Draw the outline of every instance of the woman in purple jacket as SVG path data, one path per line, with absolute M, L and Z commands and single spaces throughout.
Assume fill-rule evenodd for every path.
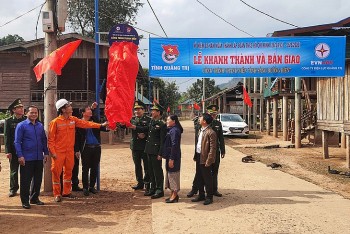
M 166 199 L 166 203 L 171 203 L 178 202 L 179 198 L 178 193 L 180 189 L 180 177 L 181 155 L 181 151 L 180 147 L 181 141 L 181 136 L 183 129 L 178 119 L 177 115 L 171 115 L 167 117 L 167 134 L 165 138 L 165 141 L 162 153 L 162 155 L 166 160 L 166 170 L 165 187 L 170 189 L 171 193 L 170 197 Z

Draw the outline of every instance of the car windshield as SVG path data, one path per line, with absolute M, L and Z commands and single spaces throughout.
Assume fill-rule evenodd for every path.
M 244 120 L 238 115 L 222 115 L 221 117 L 221 121 L 226 122 L 244 122 Z

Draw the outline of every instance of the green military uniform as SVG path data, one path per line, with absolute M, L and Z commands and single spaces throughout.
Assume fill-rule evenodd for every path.
M 221 122 L 214 118 L 210 126 L 216 133 L 217 135 L 217 149 L 215 162 L 212 166 L 213 184 L 213 191 L 215 195 L 218 191 L 218 172 L 220 163 L 221 155 L 225 155 L 225 144 L 224 139 L 222 126 Z M 216 105 L 211 105 L 207 107 L 207 110 L 209 114 L 216 114 L 218 110 L 218 106 Z
M 149 125 L 151 118 L 145 114 L 139 118 L 135 116 L 130 120 L 131 124 L 135 125 L 137 128 L 132 130 L 132 138 L 130 144 L 130 148 L 132 151 L 133 159 L 135 167 L 135 173 L 136 179 L 138 184 L 132 188 L 137 189 L 142 189 L 145 184 L 147 189 L 149 186 L 149 182 L 148 161 L 147 154 L 144 152 L 146 144 L 146 141 L 148 133 Z M 143 103 L 138 101 L 139 102 L 135 102 L 134 109 L 140 108 L 144 109 Z M 142 165 L 141 161 L 143 161 L 144 176 L 142 170 Z
M 19 188 L 18 178 L 18 174 L 19 164 L 14 144 L 15 136 L 15 129 L 17 125 L 17 124 L 26 119 L 26 117 L 22 116 L 18 119 L 13 113 L 13 115 L 5 120 L 4 129 L 5 152 L 5 154 L 12 154 L 12 156 L 10 160 L 9 158 L 10 166 L 10 196 L 11 196 L 15 195 Z M 12 112 L 13 109 L 17 107 L 23 106 L 21 101 L 20 99 L 16 99 L 9 107 L 8 109 Z
M 147 196 L 152 196 L 152 198 L 158 198 L 164 196 L 164 177 L 162 167 L 162 160 L 158 160 L 156 156 L 161 155 L 161 153 L 166 134 L 166 124 L 160 119 L 156 119 L 158 120 L 152 118 L 150 122 L 149 127 L 148 137 L 146 141 L 145 152 L 148 156 L 149 167 L 150 179 L 150 186 L 149 190 L 144 194 Z M 150 110 L 158 110 L 162 115 L 163 109 L 159 104 L 155 104 Z

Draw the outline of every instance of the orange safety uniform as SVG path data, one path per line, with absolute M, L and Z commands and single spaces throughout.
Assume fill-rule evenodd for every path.
M 75 132 L 76 127 L 83 128 L 100 128 L 102 124 L 95 123 L 91 121 L 85 121 L 76 117 L 70 116 L 67 120 L 61 115 L 56 118 L 50 122 L 49 128 L 48 139 L 48 146 L 51 153 L 52 154 L 56 155 L 56 158 L 52 158 L 51 170 L 52 172 L 53 194 L 55 197 L 61 195 L 60 176 L 63 168 L 64 173 L 63 178 L 63 195 L 67 195 L 71 193 L 71 184 L 72 170 L 74 166 L 74 154 Z

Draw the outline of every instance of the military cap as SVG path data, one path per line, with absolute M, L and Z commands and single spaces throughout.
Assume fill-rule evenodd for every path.
M 145 104 L 141 101 L 137 100 L 139 101 L 135 101 L 134 105 L 134 109 L 145 109 Z
M 14 108 L 19 107 L 23 107 L 23 105 L 20 98 L 19 98 L 15 100 L 9 105 L 8 110 L 12 111 Z
M 151 110 L 159 110 L 157 111 L 163 112 L 164 110 L 164 108 L 158 103 L 154 102 L 152 108 L 151 106 Z
M 207 113 L 212 114 L 216 114 L 217 113 L 219 109 L 218 105 L 212 104 L 214 105 L 209 105 L 207 108 Z

